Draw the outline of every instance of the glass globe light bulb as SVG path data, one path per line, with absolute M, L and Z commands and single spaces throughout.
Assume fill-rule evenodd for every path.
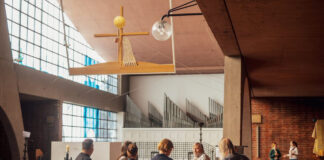
M 160 41 L 164 41 L 168 39 L 169 39 L 172 34 L 172 30 L 171 25 L 167 23 L 168 22 L 161 20 L 163 21 L 158 21 L 153 24 L 152 29 L 152 34 L 155 39 Z

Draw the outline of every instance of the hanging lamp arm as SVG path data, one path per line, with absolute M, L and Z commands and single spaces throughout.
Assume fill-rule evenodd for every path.
M 64 13 L 63 4 L 62 0 L 60 0 L 61 13 L 62 17 L 63 25 L 64 41 L 65 44 L 64 44 L 66 51 L 67 61 L 68 69 L 70 69 L 70 63 L 68 51 L 68 47 L 66 35 L 66 31 L 65 26 L 66 26 L 65 22 Z
M 191 0 L 193 1 L 188 2 L 173 8 L 169 10 L 168 9 L 168 13 L 162 16 L 161 20 L 162 20 L 166 17 L 175 16 L 187 16 L 198 15 L 202 15 L 202 13 L 187 13 L 171 14 L 171 13 L 176 11 L 191 7 L 196 5 L 198 4 L 193 2 L 196 2 L 196 0 Z M 190 4 L 193 3 L 194 3 L 195 4 Z
M 170 15 L 167 14 L 162 16 L 161 20 L 162 20 L 166 17 L 175 16 L 191 16 L 198 15 L 202 15 L 202 13 L 182 13 L 180 14 L 168 14 Z

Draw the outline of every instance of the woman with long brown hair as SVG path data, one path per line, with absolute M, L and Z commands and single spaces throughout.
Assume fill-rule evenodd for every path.
M 137 160 L 138 158 L 137 154 L 138 150 L 138 148 L 136 144 L 137 143 L 125 143 L 130 141 L 126 141 L 123 146 L 122 149 L 122 153 L 118 158 L 117 160 Z M 126 148 L 126 152 L 125 150 Z

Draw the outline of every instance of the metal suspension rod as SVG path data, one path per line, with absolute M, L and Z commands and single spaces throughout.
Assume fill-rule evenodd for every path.
M 62 0 L 60 0 L 61 12 L 63 22 L 63 26 L 64 40 L 66 52 L 67 60 L 68 69 L 70 69 L 70 64 L 69 60 L 68 47 L 66 36 L 66 32 L 65 25 L 66 27 L 64 16 L 64 14 L 63 9 L 64 11 L 63 7 L 63 3 Z
M 193 1 L 188 2 L 173 8 L 168 11 L 168 13 L 175 12 L 173 11 L 179 10 L 184 8 L 181 7 L 184 7 L 189 4 L 195 2 L 195 0 L 191 0 Z
M 187 8 L 197 5 L 197 3 L 193 4 L 190 4 L 196 2 L 196 0 L 191 0 L 193 1 L 190 1 L 181 5 L 178 6 L 169 10 L 168 9 L 168 13 L 162 16 L 161 20 L 162 20 L 166 17 L 175 16 L 182 16 L 197 15 L 202 15 L 202 13 L 186 13 L 174 14 L 170 14 L 173 12 Z
M 198 5 L 197 3 L 194 4 L 186 6 L 173 10 L 169 10 L 168 13 L 168 14 L 172 14 L 170 13 L 173 12 L 187 8 Z
M 183 13 L 179 14 L 172 14 L 166 15 L 168 14 L 162 15 L 164 16 L 160 19 L 162 20 L 166 17 L 175 16 L 189 16 L 198 15 L 202 15 L 202 13 Z

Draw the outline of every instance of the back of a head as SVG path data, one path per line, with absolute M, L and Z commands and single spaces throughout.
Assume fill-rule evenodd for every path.
M 132 143 L 128 145 L 127 152 L 132 156 L 136 156 L 138 151 L 138 147 L 137 147 L 136 143 Z
M 171 150 L 172 148 L 173 150 L 173 142 L 172 144 L 171 140 L 167 139 L 163 139 L 158 145 L 158 150 L 163 152 L 167 152 Z
M 82 150 L 88 151 L 92 149 L 93 149 L 93 140 L 91 139 L 85 139 L 82 143 Z
M 224 157 L 228 156 L 229 154 L 233 154 L 235 153 L 233 144 L 232 143 L 230 139 L 228 138 L 222 138 L 220 142 L 219 143 L 219 149 L 221 153 L 223 156 Z
M 125 141 L 122 146 L 121 151 L 122 154 L 125 154 L 128 148 L 129 144 L 133 143 L 130 141 Z

